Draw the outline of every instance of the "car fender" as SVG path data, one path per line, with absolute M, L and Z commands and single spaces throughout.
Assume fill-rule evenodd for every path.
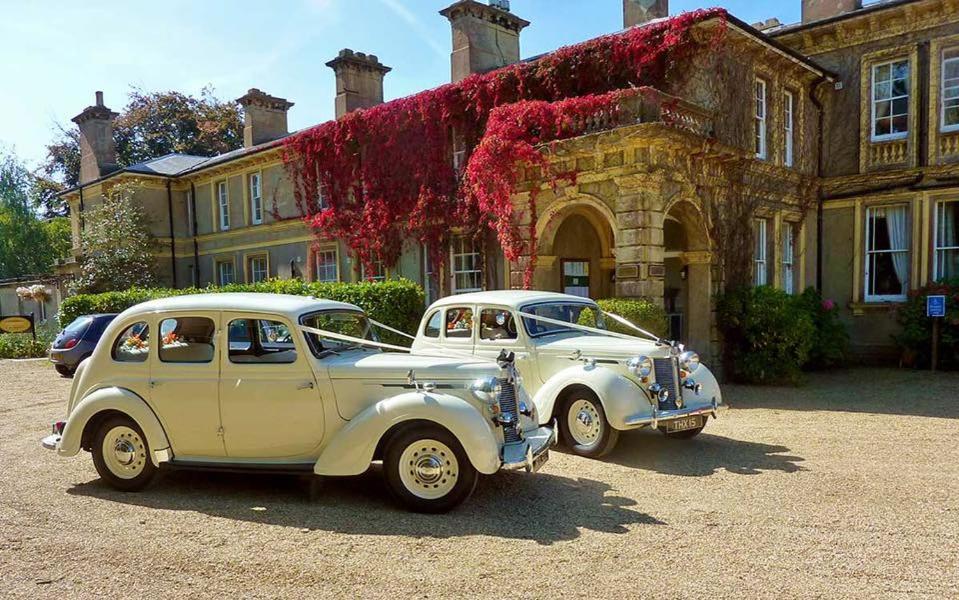
M 88 422 L 98 414 L 107 411 L 116 411 L 124 414 L 136 422 L 145 436 L 151 450 L 151 459 L 154 464 L 158 465 L 157 452 L 170 448 L 170 444 L 163 428 L 154 412 L 141 397 L 127 389 L 116 387 L 104 387 L 96 390 L 88 394 L 74 406 L 68 417 L 57 448 L 58 454 L 65 456 L 73 456 L 80 452 L 83 432 Z
M 706 366 L 701 364 L 691 376 L 694 381 L 702 387 L 698 396 L 698 400 L 704 403 L 711 403 L 714 398 L 719 406 L 723 401 L 720 386 L 715 376 Z M 687 396 L 684 393 L 684 400 Z
M 555 416 L 553 411 L 559 409 L 557 403 L 564 391 L 571 386 L 582 385 L 593 391 L 600 400 L 609 422 L 614 429 L 626 429 L 626 419 L 644 411 L 651 411 L 651 403 L 646 393 L 635 383 L 624 376 L 600 364 L 584 364 L 580 363 L 566 368 L 552 375 L 536 393 L 533 400 L 537 407 L 541 424 L 549 423 Z
M 473 466 L 481 473 L 492 474 L 499 469 L 501 462 L 499 444 L 491 425 L 474 406 L 460 398 L 445 394 L 410 392 L 382 400 L 368 407 L 337 432 L 323 450 L 313 469 L 318 475 L 343 476 L 359 475 L 368 469 L 378 445 L 384 434 L 400 423 L 417 420 L 430 421 L 449 430 L 459 441 Z

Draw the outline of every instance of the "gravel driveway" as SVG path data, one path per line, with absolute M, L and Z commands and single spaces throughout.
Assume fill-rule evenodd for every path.
M 654 431 L 622 435 L 618 449 L 605 460 L 591 461 L 556 452 L 539 475 L 505 474 L 483 480 L 469 503 L 443 516 L 414 515 L 393 508 L 377 473 L 329 483 L 312 503 L 305 484 L 296 478 L 188 473 L 168 473 L 144 493 L 123 495 L 100 484 L 87 452 L 67 460 L 39 447 L 38 440 L 62 413 L 71 381 L 59 378 L 45 362 L 0 362 L 0 597 L 376 597 L 735 597 L 739 598 L 848 597 L 958 597 L 959 585 L 959 376 L 891 370 L 857 370 L 814 376 L 804 388 L 725 388 L 732 410 L 691 443 L 668 440 Z

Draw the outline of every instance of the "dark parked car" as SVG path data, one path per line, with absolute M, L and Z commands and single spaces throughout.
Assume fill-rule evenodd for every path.
M 106 327 L 118 315 L 114 314 L 96 314 L 78 317 L 57 336 L 50 350 L 49 359 L 55 366 L 57 372 L 66 377 L 71 377 L 81 361 L 91 355 Z

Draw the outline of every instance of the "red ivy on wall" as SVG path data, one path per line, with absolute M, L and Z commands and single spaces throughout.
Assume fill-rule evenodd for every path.
M 690 33 L 694 24 L 716 17 L 725 25 L 726 12 L 718 8 L 689 13 L 560 49 L 534 61 L 520 63 L 344 116 L 289 137 L 284 144 L 283 160 L 293 180 L 297 206 L 319 237 L 343 240 L 368 267 L 378 259 L 394 265 L 408 239 L 427 245 L 436 260 L 440 258 L 454 227 L 476 234 L 486 227 L 495 230 L 508 259 L 514 260 L 523 252 L 521 236 L 516 232 L 511 196 L 522 163 L 546 166 L 535 145 L 580 134 L 576 124 L 595 112 L 614 110 L 632 87 L 655 85 L 669 77 L 700 45 Z M 463 177 L 453 168 L 453 148 L 473 151 Z M 545 168 L 542 173 L 555 179 L 574 175 L 551 173 Z M 321 211 L 319 200 L 321 191 L 327 207 Z M 530 212 L 535 223 L 535 198 Z

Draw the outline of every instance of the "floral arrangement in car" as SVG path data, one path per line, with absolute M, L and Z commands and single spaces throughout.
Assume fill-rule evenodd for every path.
M 175 332 L 171 331 L 163 336 L 162 341 L 164 348 L 175 347 L 179 347 L 188 345 L 180 339 Z
M 149 346 L 147 341 L 141 338 L 140 334 L 131 334 L 118 349 L 123 351 L 125 353 L 133 355 L 136 354 L 142 354 L 149 351 Z

